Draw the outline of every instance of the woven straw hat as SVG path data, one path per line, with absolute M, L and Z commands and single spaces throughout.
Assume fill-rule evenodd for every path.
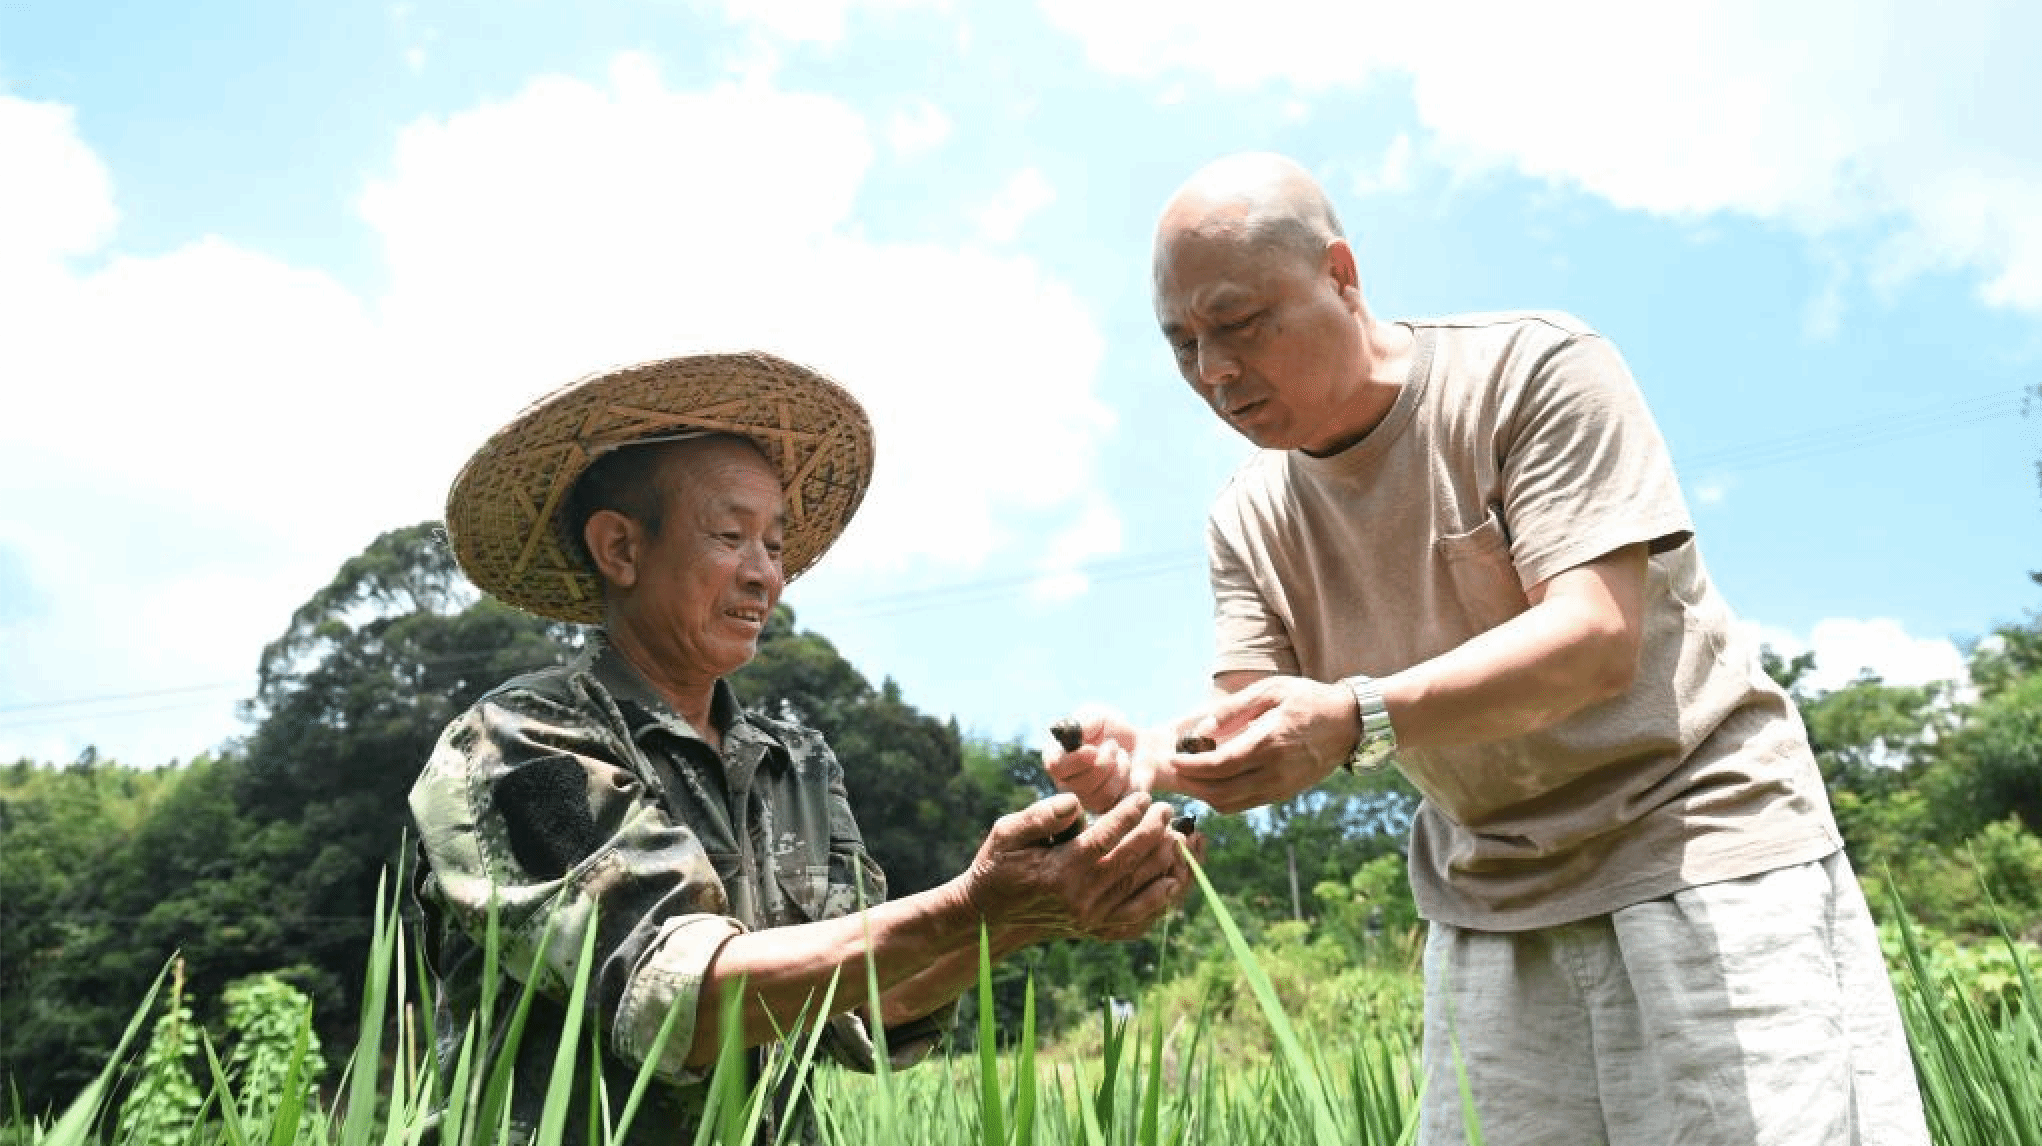
M 457 474 L 447 499 L 446 526 L 457 562 L 476 585 L 506 603 L 550 619 L 593 624 L 604 620 L 600 584 L 564 531 L 559 515 L 576 480 L 601 454 L 632 442 L 692 432 L 729 432 L 752 439 L 777 467 L 788 502 L 782 562 L 789 580 L 813 565 L 840 535 L 863 500 L 874 464 L 869 418 L 851 393 L 819 373 L 771 355 L 757 352 L 676 357 L 586 376 L 538 400 L 490 437 Z

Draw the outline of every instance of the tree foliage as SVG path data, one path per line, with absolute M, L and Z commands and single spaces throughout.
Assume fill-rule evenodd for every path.
M 1818 692 L 1804 686 L 1812 655 L 1786 660 L 1767 651 L 1765 667 L 1794 694 L 1824 776 L 1848 854 L 1868 886 L 1892 877 L 1913 909 L 1931 926 L 1959 933 L 1989 934 L 2000 922 L 2042 938 L 2042 793 L 2042 617 L 2002 627 L 1973 648 L 1968 667 L 1976 699 L 1962 698 L 1952 686 L 1894 687 L 1869 674 L 1836 689 Z M 1868 898 L 1879 908 L 1888 898 L 1875 886 Z
M 0 769 L 0 1073 L 32 1114 L 65 1101 L 102 1066 L 134 1004 L 175 951 L 189 969 L 165 1041 L 203 1028 L 249 1049 L 234 1071 L 273 1069 L 286 1020 L 311 1005 L 327 1045 L 351 1044 L 378 877 L 400 857 L 408 788 L 444 724 L 497 682 L 571 655 L 583 635 L 480 598 L 461 578 L 435 527 L 392 530 L 342 566 L 263 652 L 247 737 L 186 765 L 139 769 L 87 754 L 61 767 L 21 761 Z M 1795 692 L 1855 863 L 1869 881 L 1891 872 L 1920 916 L 1948 934 L 1976 933 L 1994 923 L 1987 885 L 2015 929 L 2042 929 L 2042 619 L 1980 641 L 1970 660 L 1976 696 L 1941 688 L 1902 688 L 1869 678 L 1823 693 L 1805 687 L 1813 659 L 1768 657 L 1767 667 Z M 784 607 L 771 616 L 757 658 L 732 680 L 744 704 L 820 728 L 838 754 L 866 840 L 901 895 L 939 883 L 963 868 L 994 819 L 1050 791 L 1033 746 L 964 736 L 955 722 L 917 710 L 892 680 L 873 682 Z M 1341 952 L 1402 951 L 1414 917 L 1400 855 L 1417 795 L 1396 771 L 1334 780 L 1283 805 L 1237 817 L 1200 811 L 1210 875 L 1251 934 L 1298 946 L 1300 968 L 1338 965 Z M 1157 978 L 1203 974 L 1220 942 L 1210 914 L 1195 904 L 1161 936 L 1126 944 L 1059 943 L 1032 949 L 996 969 L 991 1004 L 1006 1031 L 1015 1030 L 1031 973 L 1045 1032 L 1093 1022 L 1104 999 L 1132 997 Z

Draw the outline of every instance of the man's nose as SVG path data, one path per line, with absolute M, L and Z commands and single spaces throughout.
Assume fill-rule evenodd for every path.
M 1240 371 L 1237 357 L 1223 347 L 1217 346 L 1209 341 L 1202 341 L 1198 349 L 1198 374 L 1200 383 L 1210 390 L 1215 391 L 1238 379 Z
M 746 546 L 747 551 L 745 560 L 741 563 L 739 571 L 744 583 L 750 586 L 766 588 L 769 592 L 777 592 L 784 584 L 784 571 L 781 558 L 761 542 Z

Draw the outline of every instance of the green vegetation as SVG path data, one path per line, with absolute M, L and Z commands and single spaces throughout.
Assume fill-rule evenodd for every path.
M 425 1013 L 401 1027 L 388 1019 L 419 992 L 416 964 L 396 972 L 400 930 L 377 909 L 378 880 L 403 864 L 404 795 L 442 725 L 490 685 L 572 654 L 577 634 L 474 598 L 428 525 L 381 537 L 302 607 L 263 657 L 249 736 L 189 763 L 145 769 L 102 759 L 0 765 L 0 1075 L 13 1111 L 2 1137 L 50 1142 L 362 1145 L 423 1116 Z M 1418 925 L 1398 852 L 1416 797 L 1395 773 L 1336 780 L 1264 815 L 1200 817 L 1213 895 L 1140 943 L 1045 945 L 994 968 L 964 1003 L 953 1062 L 878 1080 L 820 1070 L 811 1083 L 840 1141 L 868 1141 L 875 1117 L 932 1141 L 976 1141 L 995 1123 L 1013 1141 L 1168 1141 L 1311 1138 L 1329 1123 L 1356 1141 L 1394 1141 L 1415 1084 Z M 1799 702 L 1898 978 L 1944 1142 L 1969 1142 L 1955 1126 L 1990 1126 L 1991 1094 L 2038 1094 L 2031 947 L 2042 928 L 2042 617 L 1994 632 L 1971 651 L 1972 694 L 1864 680 L 1824 693 L 1805 688 L 1808 660 L 1769 662 Z M 914 708 L 890 680 L 873 684 L 784 608 L 772 618 L 758 659 L 734 682 L 746 704 L 795 713 L 824 731 L 840 756 L 872 849 L 902 893 L 946 879 L 970 857 L 987 823 L 1046 790 L 1032 748 L 975 738 Z M 1102 1021 L 1113 999 L 1136 1006 L 1132 1027 Z M 1889 906 L 1888 878 L 1913 912 L 1909 933 Z M 1270 1020 L 1272 1000 L 1289 1020 L 1301 1061 Z M 320 1047 L 352 1048 L 337 1077 Z M 480 1086 L 492 1069 L 477 1053 L 467 1075 Z
M 976 1049 L 909 1072 L 860 1076 L 814 1063 L 815 1034 L 797 1028 L 768 1054 L 761 1076 L 748 1085 L 736 1038 L 734 993 L 725 999 L 725 1041 L 698 1143 L 750 1143 L 775 1094 L 811 1095 L 823 1142 L 1010 1146 L 1261 1141 L 1385 1146 L 1410 1140 L 1422 1087 L 1415 1044 L 1415 1001 L 1298 1027 L 1279 996 L 1266 949 L 1252 947 L 1202 871 L 1202 893 L 1226 939 L 1235 977 L 1255 998 L 1257 1024 L 1274 1037 L 1281 1054 L 1242 1062 L 1214 1052 L 1223 1003 L 1174 1019 L 1166 1008 L 1143 1006 L 1132 1021 L 1101 1015 L 1097 1051 L 1080 1057 L 1037 1052 L 1033 991 L 1024 991 L 1021 1038 L 1001 1051 L 988 1020 Z M 330 1106 L 304 1085 L 319 1073 L 311 1017 L 298 1001 L 273 991 L 255 996 L 289 1042 L 279 1072 L 232 1071 L 205 1045 L 211 1085 L 203 1091 L 191 1081 L 191 1022 L 174 966 L 172 992 L 116 1110 L 111 1100 L 123 1053 L 153 1006 L 153 987 L 112 1058 L 59 1119 L 16 1121 L 0 1140 L 36 1146 L 248 1146 L 356 1146 L 437 1141 L 447 1146 L 494 1146 L 507 1140 L 502 1119 L 511 1046 L 489 1056 L 492 1032 L 470 1025 L 446 1077 L 431 1054 L 430 1011 L 409 998 L 403 925 L 395 910 L 383 910 L 372 938 L 360 1039 Z M 2042 996 L 2034 981 L 2034 954 L 2001 937 L 2019 986 L 1996 1006 L 1980 1006 L 1977 988 L 1936 963 L 1896 910 L 1902 973 L 1896 977 L 1936 1140 L 1942 1146 L 1994 1143 L 2039 1146 L 2036 1097 L 2042 1090 Z M 628 1128 L 645 1072 L 630 1095 L 595 1096 L 588 1111 L 567 1108 L 582 1047 L 571 1039 L 560 1047 L 537 1146 L 558 1146 L 568 1119 L 585 1120 L 591 1141 L 613 1141 Z M 586 959 L 572 989 L 570 1014 L 578 1016 L 588 987 Z M 992 995 L 991 967 L 982 959 L 978 995 Z

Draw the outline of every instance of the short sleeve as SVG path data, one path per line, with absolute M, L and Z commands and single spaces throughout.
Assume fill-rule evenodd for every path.
M 1216 508 L 1207 530 L 1209 573 L 1214 602 L 1216 649 L 1213 674 L 1235 671 L 1258 671 L 1289 675 L 1298 674 L 1298 663 L 1288 626 L 1270 607 L 1243 552 L 1229 536 L 1221 520 L 1222 508 Z
M 1692 535 L 1692 526 L 1665 443 L 1624 361 L 1606 338 L 1580 333 L 1564 341 L 1535 363 L 1499 424 L 1502 510 L 1513 562 L 1526 589 L 1564 571 L 1631 544 L 1648 543 L 1655 554 L 1679 546 Z

